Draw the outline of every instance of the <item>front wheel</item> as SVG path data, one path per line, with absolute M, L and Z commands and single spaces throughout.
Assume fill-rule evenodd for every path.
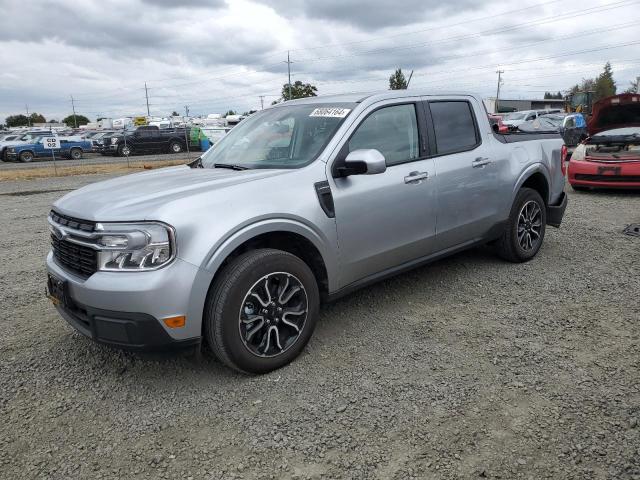
M 24 151 L 20 153 L 19 158 L 21 162 L 23 162 L 27 163 L 32 161 L 34 157 L 33 153 L 29 151 Z
M 120 145 L 117 150 L 118 157 L 119 156 L 130 156 L 132 151 L 130 147 L 127 145 Z
M 218 359 L 228 366 L 245 373 L 266 373 L 288 364 L 299 355 L 313 333 L 319 312 L 319 291 L 314 275 L 305 262 L 293 255 L 283 251 L 271 249 L 260 249 L 245 253 L 232 261 L 214 282 L 208 296 L 204 322 L 204 336 L 209 346 Z
M 522 188 L 518 193 L 513 204 L 507 226 L 496 244 L 498 255 L 504 259 L 513 262 L 524 262 L 533 258 L 542 246 L 546 227 L 546 205 L 538 192 L 529 188 Z

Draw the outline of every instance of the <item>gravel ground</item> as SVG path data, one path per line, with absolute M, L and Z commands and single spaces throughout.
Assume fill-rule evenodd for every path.
M 318 328 L 304 354 L 290 366 L 263 377 L 247 377 L 230 372 L 208 357 L 142 357 L 95 345 L 68 327 L 44 297 L 44 257 L 48 249 L 45 219 L 50 204 L 66 190 L 107 177 L 87 176 L 45 180 L 0 183 L 0 301 L 5 313 L 0 320 L 0 479 L 40 478 L 349 479 L 465 478 L 540 479 L 640 479 L 640 276 L 640 239 L 620 234 L 627 224 L 640 221 L 640 194 L 570 192 L 570 202 L 562 229 L 549 229 L 543 249 L 531 263 L 515 265 L 502 262 L 481 247 L 373 286 L 323 308 Z
M 105 156 L 93 153 L 84 154 L 83 160 L 75 160 L 63 158 L 56 158 L 55 163 L 57 167 L 109 164 L 114 164 L 130 162 L 147 162 L 173 160 L 188 160 L 197 158 L 202 152 L 196 151 L 188 153 L 159 155 L 134 155 L 129 157 Z M 40 158 L 29 163 L 15 162 L 6 162 L 0 161 L 0 170 L 15 170 L 48 167 L 54 168 L 54 163 L 49 159 L 47 160 Z

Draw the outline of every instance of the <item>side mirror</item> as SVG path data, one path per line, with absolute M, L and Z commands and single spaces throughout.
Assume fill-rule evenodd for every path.
M 337 168 L 340 176 L 358 175 L 365 174 L 367 175 L 385 173 L 386 169 L 386 162 L 384 157 L 377 149 L 360 149 L 349 153 L 346 158 L 343 165 Z

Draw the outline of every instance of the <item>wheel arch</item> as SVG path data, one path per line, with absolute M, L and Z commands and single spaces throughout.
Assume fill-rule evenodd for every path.
M 306 225 L 288 220 L 271 220 L 248 226 L 232 235 L 212 249 L 207 259 L 201 267 L 191 295 L 191 304 L 194 308 L 192 313 L 204 321 L 207 297 L 214 282 L 225 266 L 236 257 L 251 249 L 270 248 L 286 251 L 301 258 L 309 267 L 316 278 L 322 299 L 334 288 L 336 280 L 335 260 L 331 258 L 326 246 L 322 242 L 322 237 Z
M 516 185 L 512 195 L 513 200 L 521 188 L 531 188 L 540 194 L 546 205 L 548 205 L 550 201 L 550 179 L 548 170 L 541 164 L 537 164 L 531 166 L 522 173 Z

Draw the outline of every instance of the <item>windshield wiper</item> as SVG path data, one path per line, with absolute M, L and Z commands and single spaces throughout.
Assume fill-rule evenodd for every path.
M 247 170 L 250 168 L 236 164 L 235 164 L 214 163 L 213 167 L 216 168 L 223 168 L 240 171 L 243 170 Z

